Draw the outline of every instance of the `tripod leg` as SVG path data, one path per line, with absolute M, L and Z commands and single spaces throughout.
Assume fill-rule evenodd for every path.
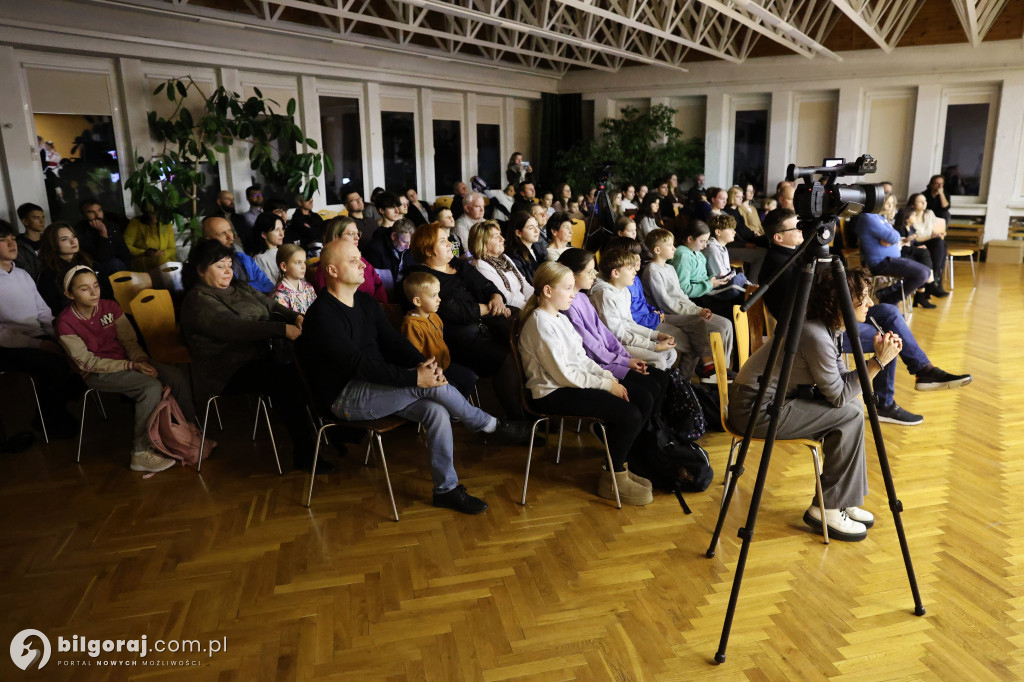
M 738 446 L 734 443 L 730 453 L 730 464 L 726 473 L 725 489 L 715 530 L 709 546 L 705 554 L 706 558 L 714 558 L 724 524 L 738 480 L 744 471 L 743 467 L 756 425 L 756 417 L 761 411 L 769 382 L 762 381 L 744 433 L 744 438 Z M 773 336 L 769 358 L 762 376 L 769 377 L 773 376 L 783 349 L 784 339 L 788 336 L 780 331 L 789 328 L 791 316 L 797 293 L 797 288 L 791 288 L 781 316 L 777 323 L 776 332 Z M 732 451 L 736 450 L 736 458 L 733 464 Z
M 806 312 L 807 302 L 814 276 L 815 262 L 812 258 L 803 266 L 796 291 L 785 338 L 782 342 L 785 347 L 785 351 L 774 398 L 769 409 L 770 418 L 756 480 L 751 495 L 751 500 L 746 522 L 737 535 L 743 540 L 718 650 L 714 660 L 719 663 L 725 662 L 725 653 L 737 604 L 746 562 L 769 466 L 794 360 L 799 344 Z M 771 375 L 766 373 L 759 392 L 762 396 Z M 748 433 L 752 432 L 752 425 L 758 416 L 755 410 L 748 423 Z M 737 476 L 734 476 L 727 498 L 734 488 Z M 744 447 L 749 446 L 749 439 L 745 437 Z M 773 344 L 773 352 L 780 341 L 776 340 Z M 741 450 L 740 458 L 745 457 L 745 450 Z
M 872 385 L 864 358 L 859 336 L 856 332 L 858 323 L 851 295 L 846 282 L 846 272 L 841 262 L 837 258 L 832 262 L 833 278 L 837 288 L 845 325 L 847 330 L 853 330 L 848 334 L 875 444 L 889 504 L 893 517 L 915 605 L 914 614 L 920 616 L 925 614 L 917 582 L 901 517 L 903 506 L 896 493 L 872 390 Z

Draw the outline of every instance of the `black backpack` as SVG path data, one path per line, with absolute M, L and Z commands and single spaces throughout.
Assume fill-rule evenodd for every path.
M 702 492 L 708 488 L 714 476 L 707 451 L 696 443 L 678 442 L 671 440 L 669 430 L 659 416 L 653 415 L 649 423 L 639 435 L 629 458 L 630 471 L 651 481 L 655 488 L 676 495 L 685 513 L 691 513 L 682 496 L 682 492 Z
M 695 388 L 688 379 L 682 376 L 678 369 L 668 370 L 669 380 L 662 407 L 662 415 L 669 441 L 691 443 L 699 439 L 706 431 L 708 421 Z

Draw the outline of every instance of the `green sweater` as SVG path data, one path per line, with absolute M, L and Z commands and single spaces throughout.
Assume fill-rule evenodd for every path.
M 675 256 L 668 262 L 676 269 L 681 289 L 691 300 L 709 293 L 713 288 L 707 272 L 706 257 L 700 252 L 695 252 L 685 246 L 681 246 L 676 249 Z

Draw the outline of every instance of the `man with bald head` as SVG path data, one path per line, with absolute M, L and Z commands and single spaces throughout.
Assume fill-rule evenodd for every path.
M 275 287 L 275 283 L 271 282 L 252 258 L 245 253 L 236 249 L 234 256 L 234 273 L 236 280 L 246 283 L 254 289 L 265 294 L 271 294 Z M 204 219 L 202 223 L 202 231 L 205 239 L 215 239 L 228 248 L 235 248 L 237 243 L 235 233 L 230 222 L 222 217 L 212 216 Z
M 481 513 L 487 509 L 486 502 L 470 495 L 459 482 L 453 461 L 454 444 L 451 423 L 454 417 L 472 431 L 494 433 L 501 440 L 519 443 L 530 436 L 525 424 L 500 421 L 468 403 L 459 391 L 450 385 L 434 358 L 426 358 L 387 321 L 380 305 L 357 287 L 363 283 L 365 266 L 357 246 L 348 240 L 336 240 L 327 244 L 321 252 L 320 268 L 325 274 L 326 286 L 305 315 L 302 335 L 295 346 L 305 365 L 313 393 L 321 412 L 329 411 L 342 421 L 365 421 L 394 415 L 419 423 L 425 430 L 431 463 L 434 505 L 469 514 Z
M 236 213 L 234 198 L 230 191 L 223 190 L 218 193 L 215 208 L 211 215 L 229 221 L 235 236 L 233 247 L 238 252 L 249 252 L 255 247 L 253 231 L 249 224 L 243 216 Z

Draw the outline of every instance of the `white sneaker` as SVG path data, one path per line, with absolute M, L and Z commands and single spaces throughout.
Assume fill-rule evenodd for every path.
M 874 517 L 872 513 L 857 507 L 847 507 L 845 510 L 849 518 L 864 525 L 869 530 L 874 524 Z
M 174 466 L 176 460 L 162 456 L 151 449 L 147 449 L 146 451 L 133 453 L 132 455 L 130 469 L 133 471 L 138 471 L 154 473 L 163 471 Z
M 830 537 L 838 540 L 852 542 L 860 541 L 866 538 L 867 530 L 864 524 L 850 519 L 846 509 L 825 509 L 825 521 L 828 527 Z M 804 514 L 803 521 L 808 525 L 820 531 L 821 527 L 820 508 L 812 505 Z

